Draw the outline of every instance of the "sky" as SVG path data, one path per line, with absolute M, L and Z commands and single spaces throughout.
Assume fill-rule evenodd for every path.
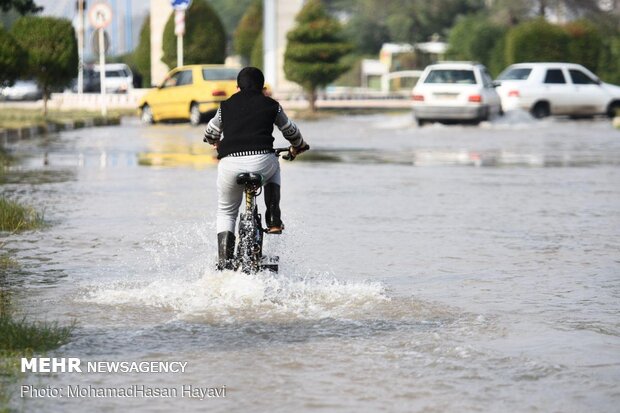
M 113 55 L 126 53 L 132 50 L 137 45 L 141 26 L 149 10 L 150 0 L 108 0 L 107 3 L 113 8 L 113 21 L 111 25 L 107 30 L 111 38 L 111 49 L 109 54 Z M 68 18 L 72 20 L 76 19 L 77 13 L 75 8 L 76 0 L 35 0 L 37 5 L 44 7 L 42 15 Z M 90 38 L 92 31 L 89 27 L 88 19 L 86 16 L 86 59 L 91 54 L 90 42 Z M 86 0 L 87 6 L 90 6 L 96 2 L 95 0 Z M 131 16 L 131 20 L 125 17 L 129 9 Z

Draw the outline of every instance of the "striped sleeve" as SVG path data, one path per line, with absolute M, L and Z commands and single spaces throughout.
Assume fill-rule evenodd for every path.
M 217 143 L 220 139 L 222 134 L 222 130 L 221 109 L 218 108 L 216 115 L 210 120 L 205 130 L 203 141 L 213 145 Z
M 295 123 L 288 118 L 281 106 L 278 107 L 278 112 L 276 117 L 275 124 L 282 133 L 285 139 L 286 139 L 290 142 L 292 146 L 297 148 L 305 145 L 303 138 L 299 129 Z

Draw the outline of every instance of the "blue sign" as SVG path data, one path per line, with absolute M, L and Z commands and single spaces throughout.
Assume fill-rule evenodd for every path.
M 188 9 L 191 3 L 191 0 L 171 0 L 171 3 L 174 10 L 178 10 L 183 11 Z

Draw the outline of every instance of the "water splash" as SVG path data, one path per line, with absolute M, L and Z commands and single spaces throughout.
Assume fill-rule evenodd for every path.
M 366 314 L 378 305 L 390 300 L 386 293 L 382 284 L 374 282 L 344 282 L 327 275 L 301 276 L 291 276 L 270 273 L 246 274 L 228 271 L 221 272 L 209 271 L 200 277 L 192 279 L 184 278 L 162 278 L 149 283 L 139 285 L 120 282 L 104 286 L 96 286 L 81 297 L 81 301 L 101 305 L 160 308 L 172 311 L 176 318 L 211 323 L 226 323 L 244 321 L 268 321 L 272 322 L 332 318 L 354 318 L 361 314 Z

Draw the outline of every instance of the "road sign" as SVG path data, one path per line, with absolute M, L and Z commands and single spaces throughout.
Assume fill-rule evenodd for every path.
M 181 11 L 177 10 L 175 12 L 175 35 L 179 36 L 183 36 L 185 33 L 185 11 Z
M 112 19 L 112 10 L 110 6 L 106 3 L 97 3 L 92 5 L 89 13 L 89 19 L 92 26 L 97 29 L 102 29 L 106 27 L 111 23 Z
M 91 36 L 91 43 L 92 49 L 94 54 L 98 55 L 100 51 L 99 49 L 99 45 L 98 32 L 93 32 Z M 110 45 L 110 37 L 107 32 L 104 31 L 104 53 L 107 53 L 109 49 Z
M 188 9 L 191 4 L 191 0 L 171 0 L 171 3 L 174 10 L 183 11 Z

